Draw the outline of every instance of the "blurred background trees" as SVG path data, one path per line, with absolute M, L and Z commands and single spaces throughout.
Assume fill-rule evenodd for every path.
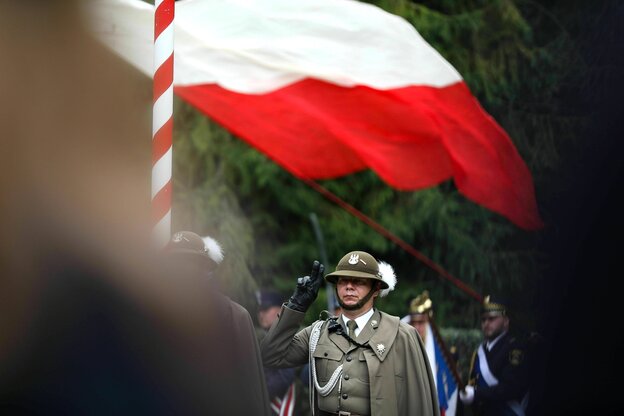
M 396 290 L 379 305 L 388 312 L 400 316 L 406 314 L 409 299 L 424 289 L 430 290 L 439 326 L 471 327 L 477 324 L 479 305 L 454 287 L 439 279 L 435 273 L 337 206 L 328 201 L 267 158 L 178 99 L 175 112 L 174 167 L 174 230 L 187 229 L 216 237 L 223 243 L 227 257 L 221 271 L 226 291 L 236 300 L 254 312 L 256 288 L 273 287 L 289 296 L 297 276 L 307 273 L 311 262 L 320 255 L 309 217 L 310 212 L 317 213 L 327 246 L 331 270 L 343 254 L 354 249 L 366 250 L 393 265 L 400 280 Z M 565 91 L 580 87 L 587 68 L 578 51 L 582 23 L 602 13 L 598 3 L 586 5 L 579 1 L 483 0 L 439 0 L 435 1 L 381 0 L 370 2 L 409 20 L 426 40 L 457 68 L 483 106 L 508 132 L 532 172 L 539 202 L 557 195 L 550 182 L 567 148 L 573 148 L 585 119 L 564 105 Z M 532 311 L 539 297 L 538 280 L 544 278 L 541 271 L 548 260 L 535 250 L 541 233 L 528 233 L 461 196 L 451 181 L 419 192 L 399 192 L 384 184 L 373 172 L 365 171 L 321 184 L 383 225 L 481 293 L 495 292 L 511 298 L 521 319 L 530 326 L 534 318 Z M 313 320 L 326 303 L 319 301 L 307 317 Z M 550 213 L 542 209 L 543 217 L 548 227 Z

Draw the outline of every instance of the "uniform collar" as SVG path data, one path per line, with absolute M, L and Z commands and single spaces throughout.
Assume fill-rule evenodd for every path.
M 486 351 L 491 351 L 498 342 L 507 335 L 508 331 L 505 331 L 492 341 L 490 341 L 486 342 L 485 347 Z
M 357 338 L 358 343 L 364 343 L 368 342 L 372 350 L 365 350 L 365 354 L 372 354 L 378 357 L 383 362 L 396 339 L 398 333 L 400 322 L 399 318 L 374 310 L 372 316 L 366 324 Z M 357 348 L 343 337 L 335 332 L 329 333 L 329 338 L 342 352 L 346 354 Z M 344 318 L 342 322 L 344 325 Z
M 357 324 L 358 331 L 358 335 L 359 335 L 375 312 L 374 308 L 372 308 L 364 314 L 354 319 Z M 352 319 L 347 318 L 343 313 L 341 316 L 345 326 L 346 328 L 346 324 Z M 355 339 L 357 337 L 353 334 L 349 334 L 351 337 Z

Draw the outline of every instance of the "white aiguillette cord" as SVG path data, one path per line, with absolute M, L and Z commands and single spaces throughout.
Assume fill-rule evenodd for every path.
M 311 377 L 310 384 L 313 384 L 317 392 L 324 397 L 329 395 L 341 378 L 343 368 L 342 364 L 336 368 L 329 380 L 325 386 L 320 386 L 317 378 L 315 362 L 315 358 L 313 354 L 316 349 L 320 336 L 321 331 L 324 321 L 318 321 L 313 325 L 309 342 L 309 355 L 310 377 Z M 313 416 L 315 411 L 314 400 L 314 391 L 310 387 L 310 403 Z

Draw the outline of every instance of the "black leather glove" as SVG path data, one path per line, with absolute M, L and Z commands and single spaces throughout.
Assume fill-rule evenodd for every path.
M 298 279 L 296 288 L 287 305 L 288 308 L 305 313 L 309 307 L 315 300 L 318 294 L 320 288 L 323 282 L 324 265 L 317 261 L 314 261 L 310 275 Z

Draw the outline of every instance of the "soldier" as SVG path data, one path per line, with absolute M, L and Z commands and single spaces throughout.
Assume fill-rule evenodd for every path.
M 287 409 L 294 406 L 295 398 L 294 385 L 296 373 L 295 368 L 284 368 L 280 369 L 270 368 L 264 368 L 266 382 L 272 409 L 275 415 L 279 415 Z M 259 306 L 257 315 L 259 326 L 257 330 L 258 340 L 262 341 L 273 322 L 277 320 L 284 298 L 280 294 L 273 291 L 263 290 L 258 293 Z
M 523 342 L 510 334 L 510 321 L 505 303 L 499 299 L 488 296 L 483 300 L 481 326 L 485 342 L 479 346 L 473 355 L 471 364 L 469 384 L 464 391 L 460 393 L 460 400 L 467 405 L 472 404 L 477 414 L 488 415 L 511 415 L 524 416 L 528 405 L 528 365 L 526 357 L 526 348 Z
M 258 311 L 257 315 L 259 327 L 259 339 L 263 338 L 266 333 L 278 316 L 285 297 L 274 291 L 270 290 L 262 290 L 257 293 L 258 301 Z
M 429 330 L 429 318 L 433 315 L 432 303 L 428 291 L 424 291 L 422 294 L 413 299 L 410 303 L 410 309 L 409 322 L 417 331 L 425 343 L 426 343 Z
M 336 295 L 342 309 L 342 316 L 319 320 L 302 330 L 298 330 L 308 308 L 315 300 L 323 279 L 323 265 L 314 261 L 311 275 L 299 279 L 293 295 L 281 311 L 279 319 L 273 324 L 261 346 L 265 366 L 290 367 L 310 363 L 311 375 L 311 407 L 315 415 L 388 416 L 411 415 L 439 415 L 437 399 L 432 375 L 422 343 L 415 330 L 395 317 L 380 311 L 374 307 L 375 300 L 394 289 L 396 278 L 391 266 L 362 251 L 355 251 L 343 256 L 335 271 L 325 277 L 328 282 L 335 285 Z
M 447 350 L 435 324 L 433 316 L 433 304 L 428 291 L 425 290 L 410 301 L 409 308 L 410 313 L 403 319 L 417 330 L 423 342 L 427 356 L 433 372 L 438 394 L 438 400 L 442 414 L 449 415 L 456 415 L 461 414 L 457 405 L 458 398 L 457 393 L 458 379 L 454 375 L 458 356 L 456 347 L 452 346 Z

